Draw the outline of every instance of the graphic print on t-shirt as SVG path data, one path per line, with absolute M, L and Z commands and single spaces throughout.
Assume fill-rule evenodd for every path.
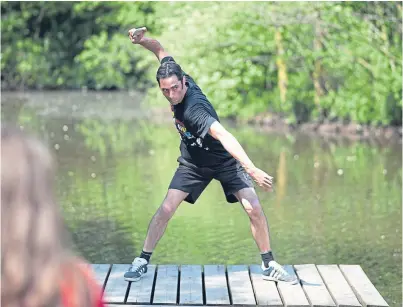
M 191 146 L 192 147 L 197 146 L 202 149 L 209 150 L 209 148 L 203 146 L 203 141 L 201 138 L 197 138 L 188 131 L 183 123 L 174 117 L 173 116 L 174 123 L 180 135 L 181 139 L 187 146 Z

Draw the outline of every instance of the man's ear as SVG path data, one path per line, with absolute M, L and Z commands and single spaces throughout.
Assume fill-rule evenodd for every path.
M 182 89 L 183 87 L 183 86 L 186 82 L 186 78 L 187 77 L 183 76 L 182 83 Z

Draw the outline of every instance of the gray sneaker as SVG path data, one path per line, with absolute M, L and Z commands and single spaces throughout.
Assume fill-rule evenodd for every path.
M 129 268 L 124 275 L 124 279 L 127 281 L 131 281 L 134 282 L 140 280 L 143 274 L 147 273 L 147 264 L 148 264 L 147 260 L 142 258 L 136 257 Z
M 262 275 L 264 280 L 268 280 L 272 281 L 283 282 L 291 284 L 297 284 L 298 282 L 298 278 L 296 275 L 292 275 L 287 272 L 282 266 L 273 260 L 269 262 L 269 266 L 267 267 L 264 266 L 264 263 L 262 263 L 262 271 L 263 269 Z

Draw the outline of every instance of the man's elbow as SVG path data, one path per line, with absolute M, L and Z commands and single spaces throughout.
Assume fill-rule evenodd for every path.
M 221 142 L 233 139 L 234 137 L 229 131 L 225 130 L 220 136 L 220 142 Z
M 233 137 L 231 133 L 224 128 L 222 128 L 220 129 L 214 130 L 209 133 L 211 136 L 222 143 L 224 141 L 228 140 L 232 137 Z
M 213 138 L 221 142 L 222 143 L 233 138 L 234 138 L 232 134 L 227 130 L 226 130 L 224 126 L 223 126 L 217 121 L 215 121 L 211 126 L 208 132 Z

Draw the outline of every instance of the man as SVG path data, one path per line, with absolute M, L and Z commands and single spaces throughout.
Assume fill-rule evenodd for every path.
M 154 53 L 160 63 L 156 78 L 162 93 L 171 104 L 175 125 L 181 137 L 179 164 L 170 184 L 165 198 L 150 222 L 147 234 L 141 255 L 135 258 L 132 264 L 123 277 L 128 281 L 138 281 L 147 271 L 147 266 L 153 251 L 164 232 L 170 219 L 183 200 L 194 204 L 212 179 L 220 181 L 228 203 L 240 202 L 243 206 L 250 219 L 252 234 L 261 254 L 262 260 L 262 274 L 264 279 L 285 282 L 294 284 L 298 282 L 297 276 L 289 274 L 274 259 L 271 251 L 268 226 L 266 218 L 258 199 L 251 178 L 262 188 L 266 191 L 272 191 L 272 177 L 254 165 L 234 136 L 221 125 L 218 117 L 213 107 L 207 98 L 189 75 L 183 72 L 181 68 L 175 61 L 164 49 L 158 41 L 143 35 L 147 31 L 146 27 L 129 30 L 129 38 L 133 44 L 138 44 Z

